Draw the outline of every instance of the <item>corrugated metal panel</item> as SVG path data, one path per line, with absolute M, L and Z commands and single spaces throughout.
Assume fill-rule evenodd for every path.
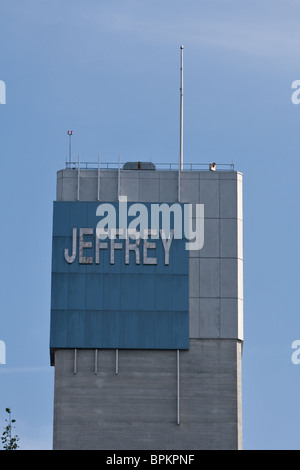
M 143 251 L 140 247 L 141 264 L 135 264 L 135 253 L 130 251 L 130 263 L 125 265 L 125 241 L 121 239 L 122 249 L 115 250 L 115 263 L 111 265 L 109 249 L 100 249 L 100 264 L 95 263 L 95 231 L 97 222 L 96 211 L 98 203 L 76 202 L 55 202 L 54 207 L 53 228 L 52 279 L 51 306 L 51 325 L 50 348 L 94 348 L 185 349 L 189 348 L 188 299 L 189 292 L 188 263 L 188 253 L 185 249 L 185 239 L 172 240 L 169 265 L 165 265 L 164 260 L 165 253 L 161 240 L 155 240 L 156 248 L 149 250 L 149 256 L 157 258 L 157 265 L 142 264 Z M 79 264 L 78 259 L 78 244 L 79 228 L 93 227 L 93 236 L 86 235 L 85 240 L 92 242 L 92 248 L 84 248 L 84 256 L 93 257 L 92 264 Z M 65 248 L 72 253 L 72 229 L 77 227 L 77 247 L 76 258 L 73 263 L 67 263 L 64 257 Z

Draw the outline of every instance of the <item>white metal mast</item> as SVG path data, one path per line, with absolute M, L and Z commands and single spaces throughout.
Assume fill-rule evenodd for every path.
M 181 65 L 180 69 L 181 75 L 180 96 L 180 149 L 179 156 L 178 175 L 178 201 L 180 202 L 181 199 L 180 188 L 181 187 L 180 180 L 181 171 L 183 170 L 183 45 L 180 46 L 181 52 Z
M 183 45 L 180 46 L 181 52 L 181 66 L 180 70 L 181 74 L 180 98 L 180 159 L 179 164 L 180 172 L 183 168 L 183 49 Z

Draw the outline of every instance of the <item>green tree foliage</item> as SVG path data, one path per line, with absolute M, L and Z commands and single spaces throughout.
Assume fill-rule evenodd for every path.
M 5 411 L 8 413 L 8 418 L 5 420 L 7 424 L 6 425 L 2 434 L 1 438 L 4 450 L 15 450 L 19 447 L 17 443 L 19 441 L 19 437 L 16 435 L 13 436 L 12 433 L 13 424 L 16 420 L 11 418 L 11 409 L 7 407 Z

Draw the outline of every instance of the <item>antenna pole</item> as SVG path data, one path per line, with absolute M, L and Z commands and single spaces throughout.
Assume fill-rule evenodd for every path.
M 183 49 L 183 45 L 180 46 L 181 52 L 181 65 L 180 69 L 181 75 L 180 98 L 180 151 L 179 168 L 180 172 L 183 168 Z
M 71 164 L 71 138 L 73 134 L 73 131 L 68 131 L 69 139 L 69 168 Z

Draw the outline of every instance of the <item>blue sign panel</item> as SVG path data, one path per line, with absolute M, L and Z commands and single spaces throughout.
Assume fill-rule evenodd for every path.
M 126 215 L 119 203 L 103 204 L 95 202 L 54 202 L 53 227 L 50 348 L 74 348 L 189 349 L 189 257 L 184 237 L 174 237 L 174 214 L 171 210 L 169 239 L 165 236 L 161 229 L 148 231 L 143 238 L 129 236 L 129 230 L 145 228 L 147 214 L 151 214 L 151 203 L 144 204 L 144 209 L 132 203 L 126 204 Z M 118 229 L 114 236 L 106 236 L 103 232 L 112 227 Z

